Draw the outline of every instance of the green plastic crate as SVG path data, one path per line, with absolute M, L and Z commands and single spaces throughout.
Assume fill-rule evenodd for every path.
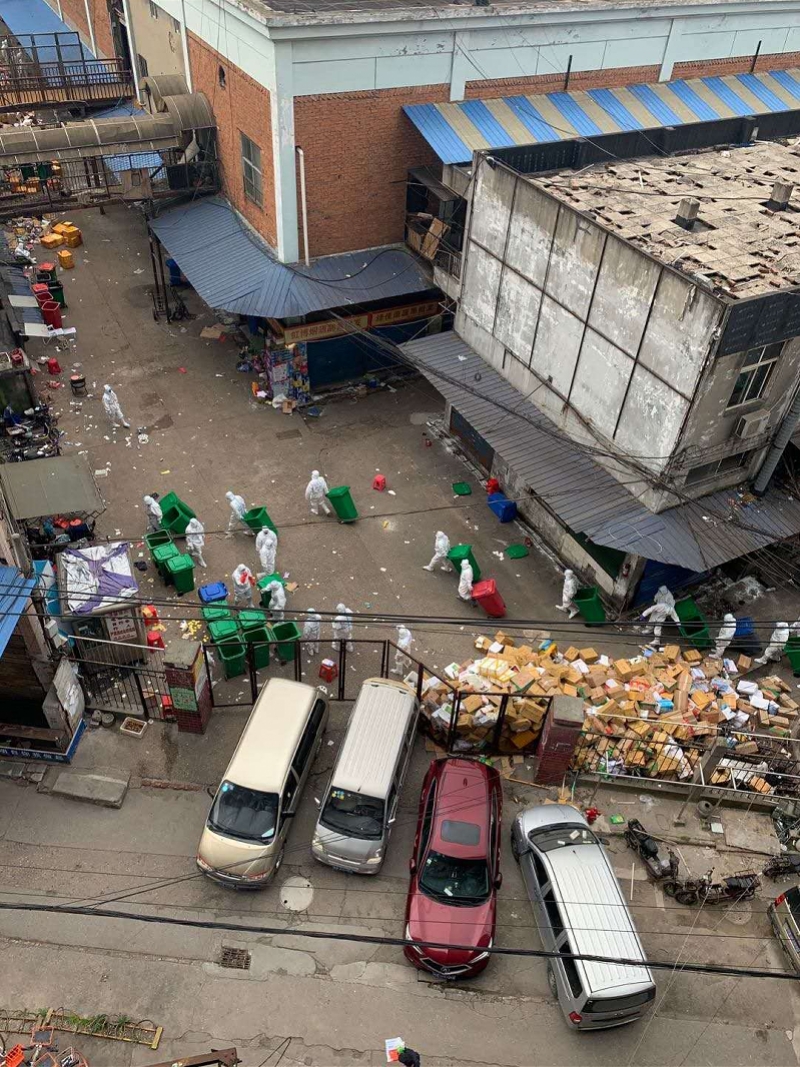
M 347 523 L 352 522 L 358 519 L 358 513 L 352 498 L 349 486 L 341 486 L 333 488 L 328 491 L 327 496 L 331 503 L 337 516 L 342 523 Z
M 301 631 L 295 622 L 287 621 L 274 624 L 271 628 L 272 639 L 277 642 L 276 649 L 278 657 L 282 663 L 286 663 L 294 659 L 294 651 L 295 643 L 301 638 Z
M 194 590 L 194 560 L 187 554 L 178 554 L 167 561 L 167 571 L 176 588 L 177 593 L 182 594 Z

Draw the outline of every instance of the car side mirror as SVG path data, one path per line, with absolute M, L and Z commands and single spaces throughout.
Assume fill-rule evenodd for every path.
M 502 887 L 503 877 L 502 873 L 498 873 L 494 881 L 494 888 L 498 890 Z
M 396 816 L 393 816 L 388 819 L 387 825 L 391 826 L 392 825 L 396 822 Z
M 417 869 L 417 863 L 416 858 L 412 856 L 409 862 L 409 869 L 411 873 L 415 873 Z

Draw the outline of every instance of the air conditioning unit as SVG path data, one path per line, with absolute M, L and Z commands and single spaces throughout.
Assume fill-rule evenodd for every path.
M 770 417 L 770 412 L 762 410 L 758 410 L 746 414 L 740 417 L 736 424 L 733 436 L 742 439 L 750 439 L 755 438 L 763 434 L 768 428 Z

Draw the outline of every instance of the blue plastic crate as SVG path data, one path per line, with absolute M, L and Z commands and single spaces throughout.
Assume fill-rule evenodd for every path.
M 228 591 L 226 586 L 222 581 L 201 586 L 198 590 L 198 596 L 203 603 L 210 603 L 227 599 Z
M 515 501 L 508 500 L 502 493 L 490 494 L 487 499 L 488 505 L 493 512 L 502 524 L 513 520 L 517 514 L 517 506 Z

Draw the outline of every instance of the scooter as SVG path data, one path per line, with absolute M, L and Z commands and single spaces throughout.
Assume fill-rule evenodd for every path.
M 667 849 L 667 859 L 659 855 L 659 844 L 646 830 L 637 818 L 628 821 L 624 836 L 628 847 L 638 854 L 644 863 L 648 874 L 654 882 L 660 882 L 667 878 L 677 882 L 679 862 L 677 857 L 671 850 Z
M 765 877 L 776 880 L 796 875 L 800 875 L 800 853 L 796 852 L 790 852 L 773 857 L 764 867 L 762 872 Z
M 680 904 L 689 905 L 699 904 L 708 905 L 745 901 L 753 898 L 761 884 L 759 875 L 752 871 L 743 871 L 725 878 L 719 883 L 712 882 L 713 870 L 697 879 L 690 879 L 673 883 L 665 883 L 664 890 Z

